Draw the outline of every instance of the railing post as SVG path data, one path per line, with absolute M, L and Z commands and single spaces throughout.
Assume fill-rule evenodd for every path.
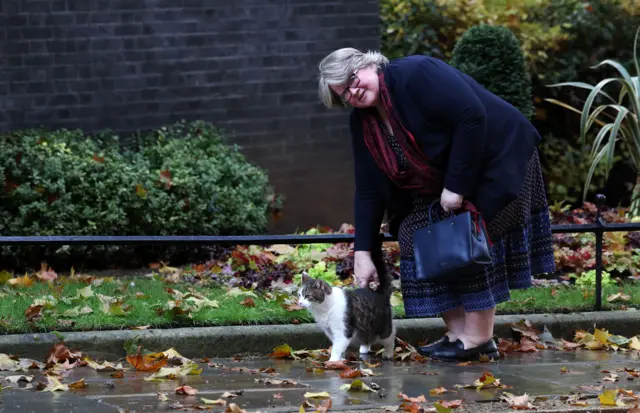
M 596 242 L 595 244 L 596 262 L 595 299 L 595 311 L 600 311 L 602 307 L 602 273 L 603 267 L 602 263 L 603 249 L 603 237 L 605 226 L 601 213 L 601 209 L 604 205 L 606 201 L 606 196 L 602 194 L 596 194 L 596 208 L 597 206 L 596 221 L 597 228 L 595 231 Z

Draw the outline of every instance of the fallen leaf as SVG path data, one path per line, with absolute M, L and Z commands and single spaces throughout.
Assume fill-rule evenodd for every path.
M 449 401 L 443 400 L 437 401 L 439 405 L 446 409 L 452 409 L 460 407 L 462 404 L 462 400 L 458 399 L 456 400 L 451 400 Z
M 256 305 L 254 300 L 250 297 L 246 297 L 241 303 L 241 305 L 242 305 L 249 308 L 250 307 L 255 307 Z
M 227 404 L 227 402 L 225 400 L 219 399 L 214 400 L 205 398 L 201 398 L 201 401 L 206 405 L 219 405 L 226 406 Z
M 254 380 L 257 382 L 262 383 L 270 385 L 283 386 L 295 386 L 300 384 L 290 379 L 286 379 L 264 378 L 258 378 Z M 311 387 L 308 385 L 303 385 L 303 386 L 307 387 Z
M 167 394 L 163 392 L 156 392 L 158 396 L 158 400 L 161 401 L 167 401 L 168 399 Z
M 186 395 L 194 395 L 199 391 L 187 385 L 183 385 L 175 389 L 175 393 L 177 394 Z
M 377 392 L 377 391 L 368 386 L 358 378 L 351 383 L 349 384 L 345 384 L 340 387 L 341 390 L 351 391 L 358 392 Z
M 270 353 L 269 357 L 280 358 L 294 358 L 292 354 L 292 348 L 287 344 L 283 344 L 273 349 L 272 353 Z
M 72 363 L 82 358 L 82 353 L 78 351 L 72 351 L 67 348 L 63 343 L 56 343 L 50 350 L 47 357 L 47 364 L 54 364 L 62 362 L 68 361 Z
M 622 293 L 618 292 L 620 293 L 611 294 L 607 299 L 608 302 L 623 301 L 627 302 L 631 300 L 631 296 L 627 294 Z
M 43 307 L 43 305 L 30 305 L 25 311 L 25 317 L 28 323 L 29 322 L 35 322 L 40 321 L 43 317 L 42 311 Z
M 426 399 L 424 395 L 421 395 L 417 397 L 410 397 L 403 393 L 398 393 L 398 397 L 402 398 L 402 399 L 411 403 L 425 403 Z
M 45 281 L 51 281 L 56 280 L 57 276 L 56 272 L 45 263 L 41 263 L 41 269 L 36 275 L 40 280 Z
M 150 372 L 154 372 L 158 371 L 167 364 L 168 359 L 162 352 L 146 354 L 141 354 L 141 346 L 139 346 L 137 354 L 133 355 L 127 355 L 126 359 L 136 370 L 141 371 Z
M 494 377 L 492 373 L 486 372 L 471 385 L 455 385 L 456 388 L 474 388 L 478 389 L 489 388 L 506 388 L 508 387 L 500 383 L 500 379 Z
M 501 396 L 501 400 L 506 401 L 509 406 L 513 409 L 518 410 L 535 410 L 535 408 L 530 401 L 529 397 L 526 393 L 521 396 L 516 396 L 513 394 L 505 392 Z
M 230 403 L 226 410 L 225 409 L 225 413 L 247 413 L 246 411 L 240 408 L 240 407 L 233 403 Z
M 25 274 L 23 277 L 18 277 L 10 279 L 6 282 L 8 284 L 12 286 L 30 287 L 33 283 L 33 281 L 29 276 Z
M 317 393 L 309 392 L 305 393 L 303 397 L 306 398 L 330 398 L 330 394 L 329 393 L 325 391 L 326 392 L 315 392 Z
M 441 386 L 430 390 L 429 393 L 431 396 L 435 396 L 444 393 L 448 392 L 447 391 L 444 387 Z
M 347 366 L 344 362 L 345 361 L 327 361 L 324 363 L 324 367 L 331 370 L 350 370 L 350 367 Z
M 67 391 L 69 390 L 69 386 L 61 383 L 58 378 L 51 376 L 46 376 L 47 384 L 46 386 L 42 386 L 41 390 L 44 392 Z
M 88 386 L 85 381 L 84 383 L 84 378 L 83 378 L 79 380 L 70 384 L 69 383 L 69 388 L 72 389 L 78 389 L 85 388 Z
M 120 371 L 117 371 L 110 373 L 110 376 L 114 378 L 124 378 L 124 372 L 122 370 L 118 370 Z
M 621 400 L 617 398 L 618 392 L 616 389 L 608 389 L 598 396 L 601 405 L 610 406 L 624 406 L 624 404 Z
M 347 368 L 339 373 L 340 378 L 352 378 L 361 377 L 362 375 L 361 371 L 357 369 Z

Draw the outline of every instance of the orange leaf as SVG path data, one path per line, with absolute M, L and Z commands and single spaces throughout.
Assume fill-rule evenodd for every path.
M 286 344 L 283 344 L 274 348 L 272 353 L 270 353 L 269 357 L 280 358 L 291 358 L 292 356 L 292 350 L 290 346 Z
M 246 307 L 255 307 L 256 305 L 254 300 L 250 297 L 246 297 L 240 304 Z
M 184 385 L 177 388 L 176 388 L 175 392 L 176 394 L 187 395 L 194 395 L 199 391 L 187 385 Z
M 422 410 L 420 405 L 418 403 L 412 402 L 405 402 L 400 405 L 400 409 L 406 412 L 413 413 L 418 413 Z
M 534 352 L 538 351 L 537 347 L 535 342 L 528 338 L 523 336 L 520 341 L 520 352 Z
M 26 274 L 22 277 L 16 277 L 8 280 L 6 283 L 10 285 L 17 286 L 29 287 L 33 284 L 33 280 L 27 275 Z
M 112 372 L 110 375 L 111 377 L 116 378 L 124 378 L 124 374 L 122 370 L 117 370 L 119 371 Z
M 403 393 L 399 393 L 398 396 L 399 397 L 406 401 L 413 403 L 425 403 L 426 399 L 424 395 L 421 395 L 417 397 L 410 397 Z
M 72 363 L 82 358 L 82 352 L 73 352 L 68 349 L 63 343 L 55 343 L 49 352 L 46 360 L 47 364 L 55 364 L 61 362 L 67 362 Z
M 344 370 L 339 374 L 341 378 L 352 378 L 358 377 L 362 376 L 360 370 L 349 368 L 348 368 Z
M 144 355 L 140 354 L 140 347 L 137 354 L 133 355 L 127 355 L 126 359 L 136 370 L 140 371 L 151 372 L 155 372 L 159 370 L 167 364 L 168 360 L 165 355 L 161 352 L 149 354 Z
M 335 370 L 349 370 L 350 368 L 342 361 L 327 361 L 324 363 L 324 367 L 328 369 Z
M 25 311 L 25 315 L 27 322 L 31 322 L 38 321 L 42 318 L 42 310 L 43 306 L 41 305 L 31 305 Z
M 462 404 L 462 400 L 458 399 L 457 400 L 453 400 L 449 401 L 442 400 L 438 402 L 442 407 L 447 408 L 457 408 L 461 406 Z

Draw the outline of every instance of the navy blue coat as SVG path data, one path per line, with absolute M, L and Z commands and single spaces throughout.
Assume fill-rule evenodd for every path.
M 383 69 L 386 84 L 397 112 L 424 152 L 445 175 L 444 187 L 470 200 L 483 215 L 486 222 L 490 222 L 499 211 L 518 196 L 527 171 L 528 162 L 541 138 L 538 132 L 528 119 L 512 105 L 489 91 L 471 78 L 441 60 L 426 56 L 411 56 L 390 61 Z M 409 209 L 409 191 L 399 189 L 376 164 L 363 139 L 360 110 L 356 108 L 351 114 L 350 120 L 355 168 L 355 250 L 370 250 L 380 228 L 385 212 L 392 218 L 391 225 L 393 229 Z

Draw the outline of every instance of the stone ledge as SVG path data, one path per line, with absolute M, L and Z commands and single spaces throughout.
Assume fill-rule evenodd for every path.
M 169 329 L 119 330 L 63 333 L 67 345 L 89 354 L 94 358 L 114 360 L 125 356 L 124 343 L 137 337 L 144 346 L 150 350 L 161 351 L 173 347 L 186 357 L 197 358 L 205 356 L 214 357 L 228 357 L 238 354 L 264 355 L 280 344 L 287 343 L 295 349 L 312 349 L 329 347 L 330 342 L 315 324 L 296 325 L 264 325 L 248 326 L 196 327 Z M 545 325 L 555 337 L 571 340 L 577 329 L 591 330 L 596 326 L 601 326 L 613 334 L 628 336 L 640 333 L 640 311 L 610 311 L 567 314 L 501 315 L 496 317 L 495 334 L 500 337 L 511 337 L 510 323 L 516 323 L 525 318 L 541 331 Z M 0 336 L 0 352 L 42 360 L 58 338 L 52 333 L 32 333 Z M 444 333 L 444 322 L 438 318 L 395 320 L 399 337 L 413 344 L 426 339 L 433 342 Z

